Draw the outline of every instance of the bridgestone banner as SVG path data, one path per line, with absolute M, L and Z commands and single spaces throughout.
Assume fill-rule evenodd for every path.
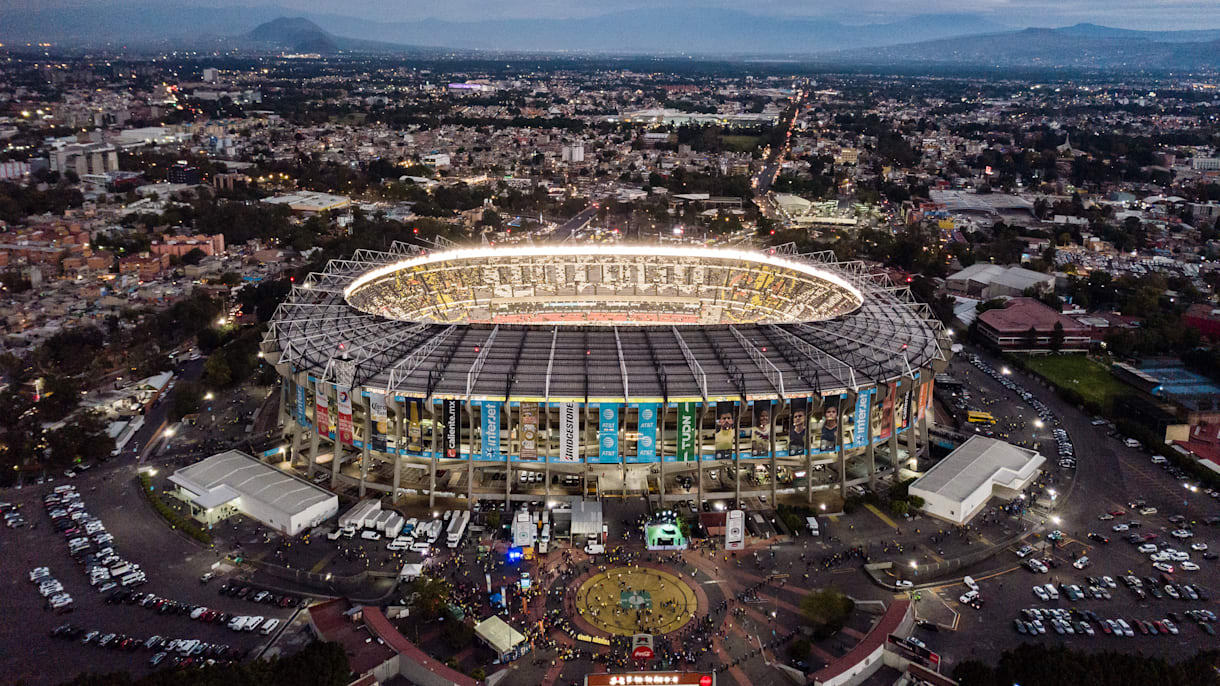
M 383 393 L 370 393 L 370 412 L 372 427 L 371 438 L 371 449 L 384 452 L 387 447 L 388 416 L 386 397 Z
M 698 432 L 696 402 L 682 402 L 678 404 L 677 425 L 677 442 L 676 461 L 693 461 L 698 459 Z
M 485 401 L 481 404 L 482 426 L 482 460 L 497 461 L 502 459 L 500 448 L 501 402 Z
M 580 462 L 579 448 L 580 442 L 580 422 L 579 409 L 577 403 L 560 403 L 560 443 L 558 461 L 563 462 Z
M 639 404 L 638 435 L 636 455 L 633 462 L 654 462 L 657 458 L 657 441 L 659 405 L 654 403 Z
M 443 401 L 444 438 L 443 443 L 443 454 L 445 458 L 454 459 L 461 457 L 460 443 L 461 429 L 461 416 L 459 400 L 447 399 Z
M 520 460 L 525 461 L 536 461 L 538 457 L 538 402 L 522 402 L 519 407 L 520 413 Z
M 315 385 L 315 428 L 320 436 L 330 436 L 329 398 L 326 388 L 322 381 L 317 381 Z
M 338 403 L 338 433 L 340 442 L 345 445 L 353 445 L 352 408 L 351 389 L 346 387 L 336 387 L 336 392 Z

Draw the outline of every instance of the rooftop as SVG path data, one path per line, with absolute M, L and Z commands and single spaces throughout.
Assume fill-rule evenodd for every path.
M 1038 468 L 1046 459 L 1036 451 L 1019 447 L 1000 440 L 977 435 L 969 439 L 911 484 L 910 488 L 937 494 L 950 500 L 960 502 L 988 484 L 1017 487 L 1022 483 L 1032 469 Z
M 1019 333 L 1028 331 L 1031 327 L 1040 332 L 1052 331 L 1056 323 L 1061 324 L 1066 335 L 1087 335 L 1089 329 L 1076 321 L 1058 312 L 1034 298 L 1013 298 L 1002 308 L 987 310 L 978 316 L 979 320 L 999 332 Z
M 281 471 L 240 451 L 230 450 L 212 456 L 176 471 L 170 478 L 172 482 L 196 494 L 196 504 L 202 507 L 213 507 L 241 496 L 248 496 L 269 504 L 290 515 L 301 512 L 318 503 L 334 497 L 332 494 L 308 482 Z

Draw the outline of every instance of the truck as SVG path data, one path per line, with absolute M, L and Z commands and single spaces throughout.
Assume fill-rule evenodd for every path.
M 820 528 L 816 517 L 810 516 L 806 518 L 807 527 L 810 535 L 816 537 L 820 536 Z
M 458 547 L 464 535 L 470 520 L 470 511 L 462 511 L 453 516 L 450 520 L 447 532 L 447 546 L 452 549 Z

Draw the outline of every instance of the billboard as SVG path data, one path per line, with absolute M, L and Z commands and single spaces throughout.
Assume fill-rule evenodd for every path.
M 837 395 L 823 398 L 823 403 L 819 412 L 815 416 L 815 428 L 817 439 L 817 448 L 816 453 L 826 453 L 835 452 L 842 433 L 842 425 L 840 413 L 841 396 Z
M 484 401 L 481 405 L 482 427 L 482 444 L 481 459 L 488 461 L 497 461 L 502 459 L 500 448 L 501 403 L 496 401 Z
M 677 410 L 677 452 L 673 459 L 684 462 L 697 460 L 699 448 L 696 402 L 679 402 Z
M 338 435 L 341 443 L 349 446 L 353 444 L 352 409 L 351 394 L 351 388 L 340 386 L 336 386 L 336 390 L 338 414 Z
M 870 415 L 875 389 L 870 388 L 858 392 L 852 416 L 849 421 L 850 435 L 845 434 L 844 442 L 845 448 L 858 448 L 866 445 Z
M 409 453 L 416 454 L 422 454 L 422 428 L 421 424 L 422 414 L 422 399 L 409 398 L 404 401 L 407 419 L 407 443 L 406 448 Z
M 520 460 L 525 461 L 538 461 L 538 402 L 522 402 L 519 407 L 520 419 Z
M 563 462 L 580 462 L 579 446 L 580 442 L 580 421 L 578 404 L 571 402 L 560 403 L 560 443 L 558 461 Z
M 386 398 L 385 394 L 373 392 L 369 395 L 370 403 L 370 414 L 372 426 L 371 438 L 371 450 L 385 451 L 387 447 L 388 415 Z
M 602 463 L 619 463 L 618 429 L 619 425 L 619 405 L 615 403 L 602 403 L 599 408 L 599 426 L 598 461 Z
M 308 421 L 306 409 L 306 392 L 304 384 L 296 383 L 296 411 L 298 424 L 302 426 L 308 426 Z
M 445 399 L 443 403 L 443 419 L 444 423 L 443 444 L 443 457 L 452 459 L 461 458 L 460 440 L 461 434 L 461 413 L 459 401 L 455 399 Z
M 716 404 L 716 424 L 714 436 L 714 442 L 715 458 L 720 459 L 731 459 L 734 455 L 736 435 L 736 401 L 721 401 Z
M 745 536 L 745 522 L 744 511 L 740 510 L 731 510 L 727 512 L 725 527 L 725 550 L 740 550 L 744 548 Z
M 789 456 L 802 456 L 806 454 L 809 435 L 809 400 L 805 398 L 793 398 L 790 402 L 790 414 L 788 436 L 788 447 L 787 451 Z
M 636 455 L 628 461 L 634 462 L 655 462 L 657 458 L 657 440 L 659 405 L 655 403 L 639 404 L 638 433 L 637 448 Z
M 772 402 L 768 400 L 756 400 L 753 404 L 752 426 L 750 432 L 750 453 L 752 457 L 768 457 L 770 453 L 770 441 L 772 418 Z
M 316 429 L 320 436 L 330 436 L 329 398 L 325 386 L 321 381 L 317 381 L 315 385 L 315 421 Z

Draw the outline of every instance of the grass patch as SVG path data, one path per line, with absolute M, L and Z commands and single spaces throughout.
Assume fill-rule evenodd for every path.
M 763 138 L 759 136 L 739 135 L 725 135 L 720 137 L 721 144 L 727 150 L 738 152 L 750 152 L 761 146 Z
M 1112 375 L 1106 366 L 1083 355 L 1049 355 L 1021 357 L 1021 361 L 1026 368 L 1041 376 L 1064 393 L 1067 399 L 1076 400 L 1072 395 L 1078 396 L 1081 402 L 1094 411 L 1109 415 L 1113 411 L 1115 399 L 1130 393 L 1130 388 Z

